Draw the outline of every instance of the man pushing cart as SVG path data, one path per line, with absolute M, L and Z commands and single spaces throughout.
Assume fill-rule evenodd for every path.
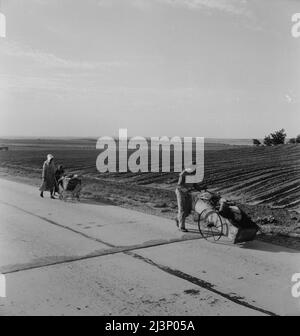
M 215 241 L 219 240 L 223 236 L 227 236 L 235 243 L 239 243 L 249 241 L 254 239 L 259 228 L 251 219 L 248 215 L 241 210 L 236 203 L 227 200 L 218 194 L 208 191 L 207 187 L 195 184 L 189 185 L 186 182 L 186 176 L 195 174 L 195 168 L 187 168 L 180 173 L 177 187 L 175 191 L 178 205 L 178 214 L 176 220 L 177 227 L 183 232 L 187 232 L 185 225 L 186 219 L 193 211 L 195 215 L 194 219 L 198 222 L 198 227 L 200 232 L 205 239 Z

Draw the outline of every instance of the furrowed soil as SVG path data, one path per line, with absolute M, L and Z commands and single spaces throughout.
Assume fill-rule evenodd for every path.
M 290 246 L 296 248 L 300 248 L 300 145 L 285 145 L 274 147 L 255 147 L 206 142 L 205 147 L 205 174 L 204 183 L 208 185 L 209 189 L 218 192 L 228 199 L 235 200 L 252 219 L 260 226 L 263 233 L 259 238 Z M 34 185 L 38 187 L 40 183 L 41 168 L 47 154 L 52 153 L 57 164 L 62 164 L 68 173 L 76 173 L 81 175 L 83 180 L 82 200 L 89 202 L 105 202 L 166 217 L 172 218 L 176 216 L 177 206 L 174 191 L 178 177 L 178 173 L 112 173 L 100 174 L 96 168 L 96 159 L 100 152 L 96 149 L 96 140 L 90 139 L 1 139 L 0 144 L 9 147 L 9 151 L 0 151 L 0 177 L 16 180 Z

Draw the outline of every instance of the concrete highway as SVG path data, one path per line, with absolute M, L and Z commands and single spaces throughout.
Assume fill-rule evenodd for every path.
M 192 225 L 187 234 L 179 232 L 171 220 L 106 204 L 98 205 L 51 200 L 46 194 L 43 200 L 35 187 L 0 179 L 0 272 L 6 276 L 6 298 L 0 298 L 0 315 L 200 315 L 300 315 L 300 299 L 293 298 L 291 292 L 293 273 L 300 273 L 300 256 L 299 251 L 258 241 L 236 247 L 226 240 L 216 244 L 204 241 Z

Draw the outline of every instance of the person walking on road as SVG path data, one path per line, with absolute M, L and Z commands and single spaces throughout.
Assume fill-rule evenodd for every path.
M 45 190 L 50 192 L 50 196 L 52 199 L 56 199 L 54 198 L 54 194 L 56 187 L 56 181 L 55 174 L 56 170 L 54 162 L 54 158 L 52 154 L 48 154 L 47 156 L 47 160 L 45 161 L 43 165 L 42 176 L 42 184 L 39 190 L 41 191 L 40 195 L 43 199 L 44 195 L 43 194 Z

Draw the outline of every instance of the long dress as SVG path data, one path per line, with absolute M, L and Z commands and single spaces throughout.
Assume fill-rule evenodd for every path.
M 45 161 L 43 165 L 42 179 L 42 183 L 40 189 L 40 191 L 54 191 L 55 187 L 56 187 L 55 170 L 55 166 L 53 162 Z

